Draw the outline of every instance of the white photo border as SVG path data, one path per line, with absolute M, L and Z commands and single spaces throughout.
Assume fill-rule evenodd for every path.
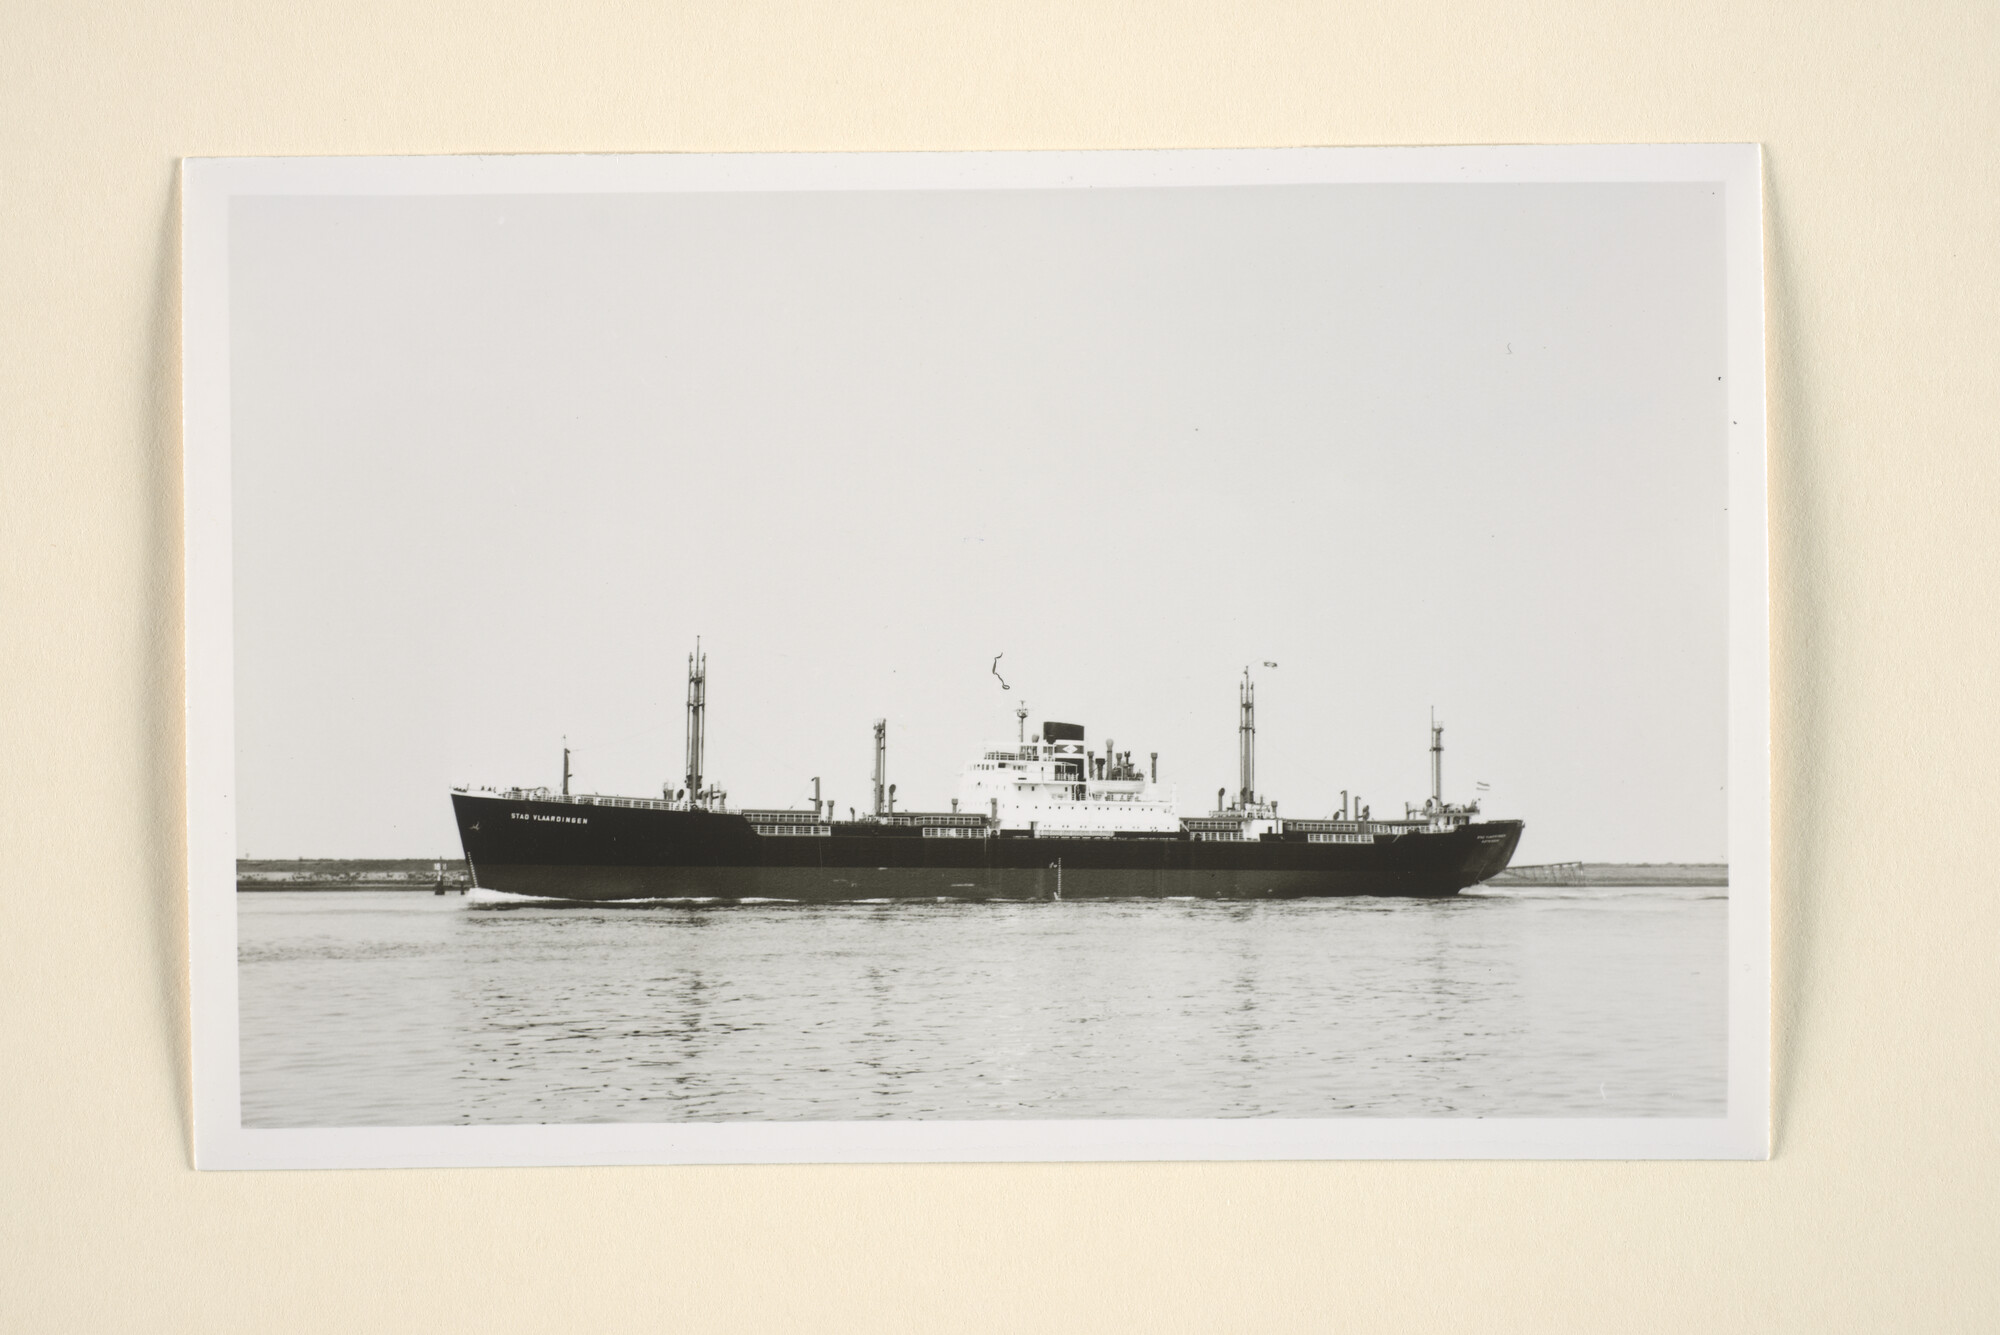
M 1372 1159 L 1767 1159 L 1770 1151 L 1770 975 L 1769 644 L 1761 151 L 1755 144 L 902 153 L 712 154 L 189 159 L 182 163 L 188 875 L 194 1161 L 202 1169 L 525 1166 L 644 1164 Z M 564 194 L 772 191 L 1155 188 L 1348 183 L 1582 183 L 1716 182 L 1724 188 L 1728 379 L 1728 981 L 1726 1114 L 1713 1119 L 1504 1118 L 1162 1119 L 602 1124 L 250 1130 L 241 1125 L 236 920 L 228 206 L 233 196 Z

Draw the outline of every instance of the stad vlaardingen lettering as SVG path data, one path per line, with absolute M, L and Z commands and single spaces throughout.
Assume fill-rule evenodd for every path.
M 686 782 L 656 798 L 571 794 L 566 750 L 562 789 L 454 790 L 452 804 L 475 886 L 509 893 L 583 900 L 658 898 L 762 899 L 819 902 L 894 899 L 1032 899 L 1122 897 L 1290 898 L 1336 896 L 1448 896 L 1500 873 L 1514 854 L 1524 823 L 1481 818 L 1478 804 L 1442 800 L 1442 727 L 1431 725 L 1432 794 L 1396 819 L 1375 819 L 1356 797 L 1326 818 L 1291 819 L 1254 788 L 1254 684 L 1247 669 L 1239 693 L 1240 784 L 1236 796 L 1202 816 L 1180 817 L 1174 792 L 1158 783 L 1158 754 L 1143 768 L 1109 742 L 1092 750 L 1080 725 L 1049 721 L 1031 736 L 1021 707 L 1014 742 L 987 746 L 963 771 L 959 797 L 948 812 L 900 812 L 886 777 L 886 724 L 876 721 L 873 810 L 842 821 L 817 792 L 809 809 L 740 808 L 704 776 L 706 664 L 699 650 L 689 661 Z

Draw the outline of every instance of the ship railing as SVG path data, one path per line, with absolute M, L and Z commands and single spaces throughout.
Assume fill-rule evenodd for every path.
M 1420 820 L 1405 821 L 1371 822 L 1371 831 L 1379 835 L 1424 834 L 1447 834 L 1457 828 L 1457 824 L 1441 820 Z
M 595 794 L 561 794 L 542 789 L 517 789 L 502 790 L 496 795 L 512 800 L 524 800 L 575 805 L 674 811 L 696 810 L 699 805 L 686 800 L 654 799 Z M 699 809 L 718 811 L 724 810 L 718 806 Z
M 1049 760 L 1053 759 L 1074 760 L 1085 756 L 1087 748 L 1083 743 L 1066 741 L 1048 742 L 1037 739 L 1019 743 L 986 743 L 979 759 L 990 761 Z
M 983 828 L 989 823 L 987 815 L 976 812 L 896 812 L 863 818 L 869 822 L 900 826 L 913 826 L 937 828 Z

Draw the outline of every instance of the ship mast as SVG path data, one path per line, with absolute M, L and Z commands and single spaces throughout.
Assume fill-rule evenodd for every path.
M 570 780 L 571 776 L 570 765 L 570 749 L 565 745 L 563 749 L 562 784 L 561 792 L 566 798 L 570 793 Z
M 1254 803 L 1254 759 L 1255 737 L 1254 708 L 1254 684 L 1246 665 L 1240 691 L 1239 755 L 1240 777 L 1239 804 L 1247 808 Z
M 1441 790 L 1442 726 L 1436 722 L 1434 707 L 1431 716 L 1431 785 L 1433 802 L 1439 806 L 1443 806 Z
M 687 701 L 686 762 L 686 783 L 688 800 L 692 804 L 699 802 L 702 787 L 705 734 L 705 691 L 706 679 L 705 656 L 701 651 L 699 636 L 696 651 L 689 656 Z
M 886 719 L 877 719 L 874 724 L 874 814 L 879 817 L 886 813 Z

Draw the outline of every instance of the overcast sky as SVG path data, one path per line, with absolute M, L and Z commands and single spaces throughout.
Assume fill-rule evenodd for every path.
M 1383 815 L 1427 794 L 1427 710 L 1446 724 L 1445 793 L 1528 823 L 1517 860 L 1718 860 L 1725 856 L 1725 365 L 1722 198 L 1711 186 L 1611 184 L 491 197 L 237 199 L 230 217 L 239 853 L 255 857 L 457 855 L 450 786 L 557 784 L 567 736 L 579 791 L 651 795 L 681 775 L 686 656 L 698 633 L 710 655 L 708 770 L 737 804 L 804 805 L 815 774 L 840 806 L 867 809 L 872 720 L 886 715 L 899 806 L 944 808 L 982 740 L 1013 737 L 1016 702 L 1159 762 L 1189 814 L 1235 786 L 1237 680 L 1258 666 L 1258 785 L 1292 815 L 1325 815 L 1352 789 Z

